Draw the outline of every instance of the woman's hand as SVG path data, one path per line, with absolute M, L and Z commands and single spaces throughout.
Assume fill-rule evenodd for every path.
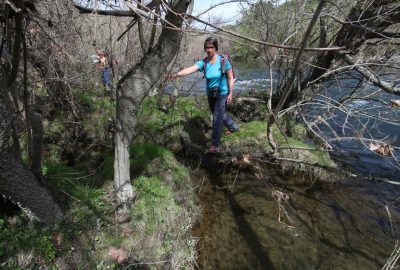
M 193 73 L 199 70 L 199 67 L 197 65 L 193 65 L 193 66 L 186 68 L 176 73 L 172 73 L 167 75 L 167 80 L 177 79 L 175 78 L 180 77 L 188 75 Z
M 167 74 L 166 79 L 168 80 L 172 80 L 177 78 L 178 77 L 179 77 L 177 73 L 169 73 L 171 74 Z
M 232 93 L 230 93 L 227 97 L 227 104 L 232 104 L 233 98 Z

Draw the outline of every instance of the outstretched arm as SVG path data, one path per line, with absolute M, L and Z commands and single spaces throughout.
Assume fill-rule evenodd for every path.
M 176 79 L 174 78 L 185 76 L 193 73 L 198 71 L 199 69 L 199 68 L 196 64 L 192 66 L 179 71 L 177 73 L 169 74 L 167 78 L 170 79 Z

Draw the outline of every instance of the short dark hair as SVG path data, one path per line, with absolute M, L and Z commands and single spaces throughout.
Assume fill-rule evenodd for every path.
M 207 38 L 204 42 L 204 50 L 206 50 L 206 45 L 208 44 L 212 44 L 216 49 L 217 52 L 218 50 L 218 42 L 216 38 L 210 36 L 210 37 Z

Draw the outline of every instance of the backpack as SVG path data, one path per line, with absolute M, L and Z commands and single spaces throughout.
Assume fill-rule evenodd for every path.
M 225 61 L 226 58 L 228 60 L 232 67 L 232 72 L 234 81 L 236 78 L 236 76 L 234 72 L 232 61 L 229 55 L 230 54 L 225 54 L 227 55 L 221 55 L 220 63 L 221 67 L 221 72 L 223 76 L 226 72 Z M 207 57 L 206 57 L 204 58 L 203 59 L 203 79 L 205 76 L 207 60 Z

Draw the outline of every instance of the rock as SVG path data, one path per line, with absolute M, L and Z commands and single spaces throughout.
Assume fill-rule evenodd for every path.
M 239 120 L 244 122 L 248 122 L 256 120 L 264 120 L 266 117 L 267 108 L 266 106 L 266 102 L 260 99 L 249 97 L 241 97 L 234 100 L 235 103 L 231 106 L 227 106 L 227 110 L 236 116 Z
M 183 148 L 181 144 L 179 143 L 175 143 L 171 146 L 171 150 L 175 153 L 179 153 Z

